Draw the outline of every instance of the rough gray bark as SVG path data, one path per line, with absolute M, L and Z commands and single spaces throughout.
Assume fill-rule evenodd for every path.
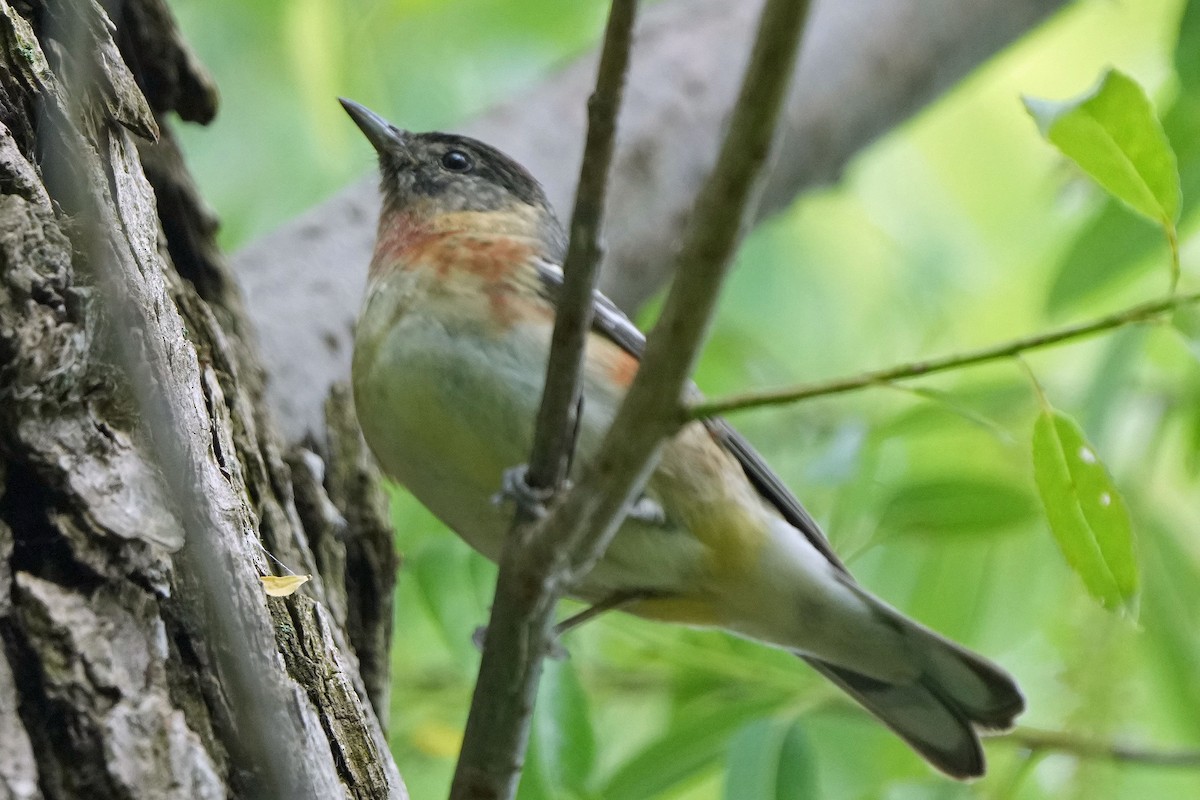
M 199 202 L 161 115 L 170 111 L 203 122 L 215 113 L 216 91 L 183 44 L 162 0 L 129 0 L 104 7 L 90 0 L 0 3 L 0 798 L 405 797 L 374 711 L 385 713 L 391 584 L 395 562 L 373 475 L 343 402 L 326 456 L 285 450 L 264 407 L 261 375 L 238 294 L 212 241 L 213 222 Z M 296 596 L 267 599 L 256 577 L 271 571 L 262 547 L 315 579 Z
M 957 83 L 975 67 L 1065 4 L 1065 0 L 831 0 L 816 4 L 782 125 L 780 154 L 765 188 L 759 216 L 776 212 L 806 188 L 835 180 L 853 154 Z M 601 289 L 626 309 L 636 308 L 665 282 L 672 255 L 697 190 L 711 166 L 744 63 L 762 0 L 665 0 L 647 9 L 638 25 L 605 222 L 608 244 Z M 362 181 L 236 254 L 233 260 L 270 368 L 268 394 L 293 440 L 321 427 L 321 407 L 331 383 L 344 380 L 349 371 L 352 326 L 361 297 L 379 207 L 374 178 Z M 586 98 L 593 84 L 594 53 L 554 76 L 530 93 L 462 125 L 463 132 L 485 139 L 514 156 L 544 182 L 554 206 L 567 217 L 582 150 Z

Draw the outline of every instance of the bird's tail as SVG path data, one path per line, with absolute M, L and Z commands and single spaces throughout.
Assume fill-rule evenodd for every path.
M 980 777 L 986 768 L 978 731 L 1005 731 L 1012 727 L 1015 717 L 1024 710 L 1025 702 L 1014 680 L 998 666 L 905 617 L 872 597 L 879 611 L 891 617 L 891 622 L 901 627 L 921 660 L 922 668 L 914 681 L 902 683 L 887 683 L 809 656 L 803 656 L 814 668 L 841 688 L 897 734 L 935 767 L 957 779 Z

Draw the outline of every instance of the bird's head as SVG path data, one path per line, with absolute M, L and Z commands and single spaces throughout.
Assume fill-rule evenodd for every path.
M 548 256 L 560 261 L 565 251 L 565 236 L 540 184 L 519 164 L 495 148 L 469 137 L 440 132 L 414 133 L 400 129 L 363 105 L 341 98 L 342 105 L 377 151 L 380 167 L 384 217 L 402 215 L 419 225 L 439 219 L 469 219 L 471 228 L 540 239 Z

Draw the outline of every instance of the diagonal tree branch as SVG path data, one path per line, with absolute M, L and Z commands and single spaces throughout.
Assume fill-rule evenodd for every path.
M 706 331 L 719 290 L 748 219 L 771 144 L 779 110 L 791 76 L 808 4 L 791 0 L 767 0 L 734 113 L 714 171 L 700 193 L 676 267 L 676 278 L 657 326 L 649 338 L 643 364 L 594 460 L 588 464 L 579 483 L 539 525 L 505 545 L 481 668 L 450 798 L 510 798 L 516 791 L 540 665 L 552 642 L 554 609 L 559 596 L 602 555 L 631 499 L 652 469 L 654 456 L 678 415 L 680 398 Z
M 1162 750 L 1116 743 L 1063 731 L 1053 731 L 1021 727 L 998 739 L 1035 752 L 1056 752 L 1069 754 L 1082 758 L 1107 760 L 1163 767 L 1190 768 L 1200 768 L 1200 749 L 1178 749 Z
M 588 102 L 589 123 L 585 151 L 570 229 L 570 238 L 543 391 L 526 481 L 530 488 L 549 499 L 565 480 L 572 450 L 583 358 L 593 312 L 592 304 L 601 253 L 600 236 L 608 179 L 638 0 L 612 0 L 595 90 Z M 560 580 L 543 580 L 532 596 L 521 592 L 532 548 L 529 539 L 538 516 L 530 505 L 518 503 L 508 539 L 502 554 L 495 601 L 484 644 L 484 653 L 451 792 L 451 798 L 508 798 L 515 795 L 528 738 L 532 709 L 545 652 L 553 635 L 554 608 L 565 587 Z M 526 607 L 511 608 L 513 598 L 529 601 Z M 532 562 L 550 566 L 554 562 L 542 560 Z
M 810 399 L 829 396 L 1013 357 L 1026 352 L 1058 345 L 1097 335 L 1128 325 L 1153 319 L 1168 311 L 1200 302 L 1200 292 L 1190 294 L 1172 295 L 1129 307 L 1105 316 L 962 353 L 902 364 L 833 380 L 772 390 L 742 393 L 715 400 L 691 404 L 687 409 L 682 421 L 705 418 L 758 407 L 788 404 Z
M 565 477 L 572 447 L 573 415 L 578 391 L 585 344 L 592 318 L 592 299 L 598 279 L 598 267 L 602 255 L 601 226 L 616 135 L 617 117 L 621 104 L 638 0 L 613 0 L 598 71 L 596 89 L 588 101 L 589 126 L 569 235 L 569 247 L 563 267 L 564 279 L 558 305 L 541 407 L 538 414 L 528 476 L 529 485 L 535 489 L 556 489 Z

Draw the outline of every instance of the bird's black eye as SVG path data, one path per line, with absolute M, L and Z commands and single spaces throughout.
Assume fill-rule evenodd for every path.
M 443 154 L 441 158 L 441 163 L 444 168 L 452 172 L 462 173 L 470 170 L 473 166 L 473 160 L 467 154 L 460 150 L 452 149 Z

